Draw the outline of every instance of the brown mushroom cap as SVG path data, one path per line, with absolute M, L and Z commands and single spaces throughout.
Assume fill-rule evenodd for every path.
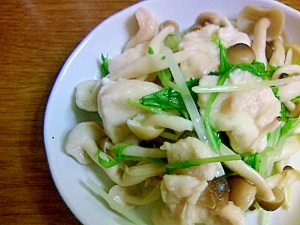
M 174 30 L 173 31 L 171 34 L 173 35 L 178 33 L 180 28 L 179 29 L 179 25 L 176 21 L 172 20 L 168 20 L 164 21 L 161 25 L 160 23 L 159 29 L 161 30 L 168 26 L 172 26 Z
M 205 12 L 203 13 L 202 13 L 198 16 L 196 20 L 196 24 L 198 24 L 202 26 L 204 26 L 208 24 L 214 24 L 219 26 L 221 23 L 221 18 L 218 13 L 214 12 Z
M 252 63 L 255 58 L 255 54 L 251 47 L 243 43 L 238 43 L 228 48 L 226 52 L 227 52 L 227 56 L 229 61 L 232 65 L 235 65 L 243 63 Z
M 284 202 L 285 201 L 285 197 L 283 191 L 276 187 L 277 188 L 272 189 L 273 193 L 274 193 L 275 199 L 272 201 L 267 201 L 264 199 L 257 195 L 256 198 L 257 201 L 262 208 L 267 211 L 274 211 L 280 207 Z
M 208 182 L 208 186 L 205 189 L 201 194 L 199 200 L 200 203 L 206 207 L 213 209 L 215 209 L 219 207 L 222 208 L 226 205 L 228 204 L 228 198 L 229 190 L 228 183 L 225 177 L 221 176 L 222 177 L 215 178 L 212 180 Z
M 202 29 L 202 26 L 199 24 L 195 24 L 191 26 L 187 31 L 187 32 L 191 32 L 196 31 Z
M 233 202 L 236 206 L 240 207 L 243 211 L 246 211 L 253 203 L 255 199 L 257 188 L 253 185 L 252 185 L 240 176 L 232 176 L 228 178 L 227 177 L 230 192 L 229 193 L 229 200 Z
M 249 34 L 249 35 L 253 35 L 254 28 L 257 21 L 262 18 L 266 18 L 270 20 L 270 25 L 267 31 L 267 41 L 271 41 L 279 37 L 282 33 L 285 23 L 285 16 L 283 12 L 279 9 L 275 8 L 265 8 L 261 6 L 253 5 L 248 5 L 243 8 L 243 9 L 239 14 L 237 18 L 237 25 L 238 29 Z

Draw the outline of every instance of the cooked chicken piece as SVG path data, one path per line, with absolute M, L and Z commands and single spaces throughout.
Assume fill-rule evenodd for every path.
M 213 208 L 208 207 L 203 203 L 203 199 L 199 200 L 200 195 L 204 192 L 207 187 L 207 181 L 201 181 L 193 177 L 186 175 L 164 175 L 161 186 L 162 198 L 165 204 L 162 208 L 153 210 L 152 220 L 155 225 L 183 225 L 206 224 L 223 225 L 221 224 L 236 225 L 245 225 L 245 213 L 231 202 L 227 202 L 223 205 L 219 207 Z
M 238 207 L 233 204 L 233 202 L 229 201 L 227 205 L 225 207 L 218 209 L 211 209 L 204 207 L 201 205 L 195 205 L 197 206 L 193 208 L 193 214 L 195 218 L 194 219 L 195 223 L 198 223 L 220 225 L 224 224 L 229 225 L 244 225 L 246 224 L 245 217 L 246 216 L 244 212 Z
M 194 177 L 186 175 L 165 175 L 161 184 L 161 189 L 162 199 L 166 204 L 163 208 L 159 210 L 155 210 L 152 215 L 152 219 L 155 225 L 161 225 L 159 224 L 170 225 L 184 225 L 182 224 L 190 225 L 194 225 L 193 214 L 186 215 L 187 211 L 187 206 L 195 206 L 202 192 L 207 186 L 207 181 L 201 181 Z
M 225 93 L 219 93 L 211 108 L 210 116 L 210 121 L 213 127 L 217 131 L 226 131 L 227 135 L 229 136 L 231 145 L 235 151 L 240 153 L 247 152 L 260 152 L 267 146 L 267 133 L 272 131 L 280 124 L 276 119 L 280 114 L 281 105 L 279 100 L 274 95 L 270 87 L 263 87 L 265 88 L 260 88 L 242 91 Z M 261 78 L 257 77 L 246 71 L 236 70 L 230 74 L 227 84 L 246 84 L 261 81 Z M 211 81 L 211 85 L 215 85 L 216 79 L 212 77 L 205 76 L 200 81 L 200 85 L 208 85 Z M 199 103 L 200 107 L 205 106 L 208 98 L 207 94 L 203 95 L 199 94 Z M 271 126 L 269 125 L 275 122 L 275 126 Z
M 187 33 L 184 37 L 179 46 L 179 50 L 198 50 L 197 55 L 190 59 L 185 62 L 181 63 L 180 67 L 185 78 L 185 80 L 189 80 L 191 78 L 198 78 L 212 71 L 217 71 L 219 68 L 220 57 L 219 56 L 219 49 L 217 44 L 212 41 L 212 37 L 216 31 L 217 32 L 217 36 L 221 39 L 222 43 L 225 47 L 229 47 L 238 43 L 243 43 L 249 45 L 251 43 L 249 38 L 246 34 L 241 32 L 230 26 L 220 28 L 219 26 L 211 24 L 206 26 L 199 30 Z
M 107 82 L 107 84 L 101 87 L 98 96 L 98 112 L 103 121 L 104 127 L 105 132 L 111 139 L 113 143 L 117 143 L 132 135 L 132 133 L 127 125 L 127 120 L 133 118 L 139 113 L 145 112 L 146 111 L 136 106 L 134 106 L 128 103 L 128 99 L 138 100 L 142 97 L 151 93 L 161 90 L 161 87 L 151 82 L 142 81 L 138 80 L 119 80 L 112 82 Z
M 192 204 L 196 204 L 201 193 L 207 186 L 207 181 L 201 181 L 194 177 L 187 175 L 164 175 L 162 185 L 161 183 L 161 188 L 162 198 L 165 203 L 168 204 L 171 209 L 176 205 L 181 203 L 182 199 L 185 199 L 185 201 Z
M 212 153 L 208 146 L 196 138 L 190 137 L 185 138 L 187 139 L 181 139 L 173 144 L 165 142 L 161 148 L 162 149 L 167 150 L 167 154 L 168 162 L 170 163 L 187 160 L 205 158 L 212 157 Z M 217 166 L 218 163 L 212 163 L 210 164 L 206 164 L 185 169 L 180 169 L 176 171 L 176 174 L 189 175 L 195 177 L 200 180 L 211 180 L 214 178 L 216 169 L 220 167 Z

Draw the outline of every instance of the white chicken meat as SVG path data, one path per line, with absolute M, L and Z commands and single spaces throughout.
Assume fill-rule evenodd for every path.
M 216 43 L 212 42 L 212 38 L 215 32 L 220 39 L 225 47 L 229 47 L 238 43 L 242 43 L 246 44 L 250 46 L 251 42 L 249 36 L 244 33 L 239 31 L 232 26 L 224 27 L 220 27 L 216 25 L 211 24 L 206 26 L 199 30 L 187 33 L 184 37 L 179 46 L 179 50 L 196 50 L 197 54 L 192 58 L 182 63 L 181 63 L 180 67 L 186 81 L 192 78 L 199 78 L 206 74 L 210 73 L 212 71 L 217 71 L 219 68 L 220 57 L 219 56 L 219 49 Z
M 185 138 L 187 139 L 181 139 L 173 144 L 166 142 L 160 148 L 167 151 L 168 163 L 171 163 L 193 159 L 207 158 L 212 157 L 212 153 L 208 146 L 196 138 L 190 137 Z M 213 163 L 209 164 L 204 164 L 200 166 L 192 167 L 188 169 L 180 169 L 176 171 L 176 174 L 189 175 L 195 177 L 200 180 L 211 180 L 214 178 L 216 169 L 219 168 L 217 163 Z
M 133 118 L 139 113 L 145 112 L 145 110 L 139 107 L 132 105 L 128 103 L 128 99 L 132 99 L 137 101 L 144 96 L 155 92 L 161 90 L 161 86 L 151 82 L 142 81 L 138 80 L 125 80 L 121 79 L 116 81 L 109 82 L 103 86 L 101 88 L 98 95 L 98 112 L 103 121 L 104 129 L 106 133 L 111 139 L 113 143 L 118 143 L 126 139 L 131 139 L 128 137 L 133 136 L 133 134 L 127 125 L 127 120 Z
M 267 144 L 267 134 L 264 133 L 269 125 L 277 121 L 277 117 L 280 116 L 281 105 L 279 100 L 274 95 L 270 87 L 266 87 L 236 92 L 219 93 L 212 106 L 211 111 L 209 116 L 212 127 L 217 131 L 225 131 L 229 137 L 231 145 L 235 151 L 240 153 L 249 152 L 255 153 L 264 150 Z M 250 73 L 250 72 L 238 69 L 231 73 L 226 84 L 244 84 L 257 82 L 261 81 L 261 78 Z M 200 86 L 215 85 L 217 80 L 217 76 L 204 76 L 199 83 Z M 199 106 L 204 108 L 209 94 L 199 94 Z M 276 127 L 276 126 L 269 130 L 271 133 Z
M 228 202 L 223 206 L 216 208 L 210 208 L 203 204 L 203 200 L 200 200 L 201 195 L 208 186 L 208 182 L 214 178 L 216 163 L 211 163 L 175 171 L 173 175 L 164 175 L 161 185 L 161 189 L 162 199 L 165 204 L 162 208 L 153 210 L 152 220 L 155 225 L 193 225 L 196 223 L 212 224 L 217 225 L 221 224 L 238 225 L 245 225 L 245 216 L 243 211 L 239 207 L 235 206 L 232 202 Z M 207 145 L 197 139 L 192 137 L 185 138 L 187 139 L 182 139 L 173 144 L 165 142 L 161 148 L 167 150 L 168 163 L 202 158 L 211 157 L 212 154 Z M 228 213 L 231 209 L 234 214 Z

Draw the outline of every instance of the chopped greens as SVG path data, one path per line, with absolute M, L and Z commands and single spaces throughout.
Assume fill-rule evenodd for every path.
M 109 67 L 109 61 L 108 56 L 103 56 L 105 55 L 101 54 L 101 63 L 99 63 L 100 70 L 103 77 L 104 77 L 109 74 L 110 74 Z
M 196 132 L 198 136 L 198 137 L 202 142 L 207 143 L 207 136 L 205 128 L 197 106 L 195 103 L 193 98 L 189 91 L 187 91 L 189 92 L 181 96 L 186 106 L 188 112 L 192 121 Z M 185 82 L 182 74 L 174 58 L 174 56 L 171 50 L 169 49 L 165 49 L 164 53 L 165 53 L 169 66 L 175 81 L 178 86 L 186 90 L 189 90 Z
M 168 35 L 165 40 L 164 43 L 166 46 L 167 47 L 171 49 L 173 53 L 178 52 L 179 48 L 179 44 L 181 41 L 184 35 L 184 32 L 179 32 L 176 34 L 172 35 Z
M 118 164 L 120 162 L 118 162 L 110 156 L 106 154 L 105 155 L 106 159 L 102 158 L 101 155 L 102 153 L 100 149 L 98 151 L 97 157 L 99 164 L 106 168 L 109 168 L 114 166 Z
M 148 95 L 144 96 L 140 99 L 140 104 L 144 105 L 145 106 L 155 108 L 161 110 L 178 110 L 185 118 L 189 118 L 185 104 L 183 99 L 182 96 L 184 94 L 190 93 L 194 101 L 197 102 L 197 97 L 196 93 L 192 92 L 191 89 L 198 84 L 199 79 L 192 79 L 188 82 L 186 82 L 187 88 L 188 86 L 188 91 L 184 90 L 183 90 L 174 83 L 170 81 L 165 85 L 169 87 L 171 82 L 174 85 L 171 87 L 165 88 L 161 90 Z M 167 74 L 168 77 L 169 77 L 170 73 L 164 72 L 162 73 Z M 161 78 L 161 80 L 164 80 L 164 78 Z
M 162 110 L 185 110 L 185 106 L 181 96 L 180 93 L 171 88 L 167 88 L 160 91 L 144 96 L 140 99 L 140 103 L 143 105 L 158 108 Z
M 114 146 L 113 150 L 116 156 L 113 158 L 109 156 L 107 160 L 101 158 L 99 149 L 98 159 L 99 163 L 106 168 L 112 167 L 122 162 L 127 161 L 132 161 L 136 162 L 145 161 L 151 161 L 158 164 L 164 164 L 166 169 L 166 173 L 171 173 L 175 171 L 175 170 L 188 168 L 210 163 L 221 162 L 240 160 L 241 156 L 237 154 L 233 155 L 229 155 L 198 159 L 182 161 L 172 163 L 168 163 L 165 158 L 153 157 L 144 157 L 138 152 L 136 152 L 135 156 L 129 156 L 122 153 L 127 149 L 133 147 L 138 151 L 142 151 L 142 147 L 132 145 L 132 144 L 121 143 Z M 149 148 L 148 150 L 150 153 L 151 151 Z M 147 154 L 146 149 L 145 153 Z
M 166 165 L 166 171 L 167 173 L 171 173 L 175 171 L 176 170 L 181 169 L 188 168 L 201 165 L 204 164 L 219 162 L 232 161 L 241 159 L 240 155 L 225 155 L 227 156 L 212 157 L 208 158 L 204 158 L 192 160 L 188 160 L 179 162 L 170 163 Z

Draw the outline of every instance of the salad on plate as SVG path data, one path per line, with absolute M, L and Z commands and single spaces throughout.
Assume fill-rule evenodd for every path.
M 293 157 L 300 149 L 300 126 L 299 122 L 300 108 L 300 45 L 290 41 L 285 29 L 285 13 L 277 8 L 269 8 L 256 5 L 247 5 L 239 13 L 236 19 L 232 20 L 214 11 L 202 12 L 188 29 L 181 29 L 180 24 L 175 20 L 158 21 L 147 8 L 141 7 L 136 10 L 135 17 L 138 24 L 138 30 L 126 44 L 122 53 L 118 57 L 110 58 L 109 53 L 102 53 L 100 67 L 102 79 L 81 81 L 75 88 L 75 100 L 78 107 L 88 112 L 98 112 L 101 122 L 95 121 L 79 122 L 69 134 L 65 146 L 66 152 L 82 164 L 96 163 L 115 184 L 106 192 L 97 185 L 97 181 L 87 179 L 87 184 L 107 201 L 111 208 L 122 214 L 127 219 L 120 219 L 125 224 L 146 224 L 129 211 L 137 206 L 160 202 L 159 207 L 154 208 L 151 218 L 154 225 L 232 224 L 239 225 L 246 224 L 246 216 L 254 212 L 262 213 L 260 224 L 267 225 L 269 220 L 269 212 L 282 208 L 288 210 L 292 201 L 298 201 L 291 198 L 290 187 L 300 180 L 300 172 L 289 164 L 289 158 Z

